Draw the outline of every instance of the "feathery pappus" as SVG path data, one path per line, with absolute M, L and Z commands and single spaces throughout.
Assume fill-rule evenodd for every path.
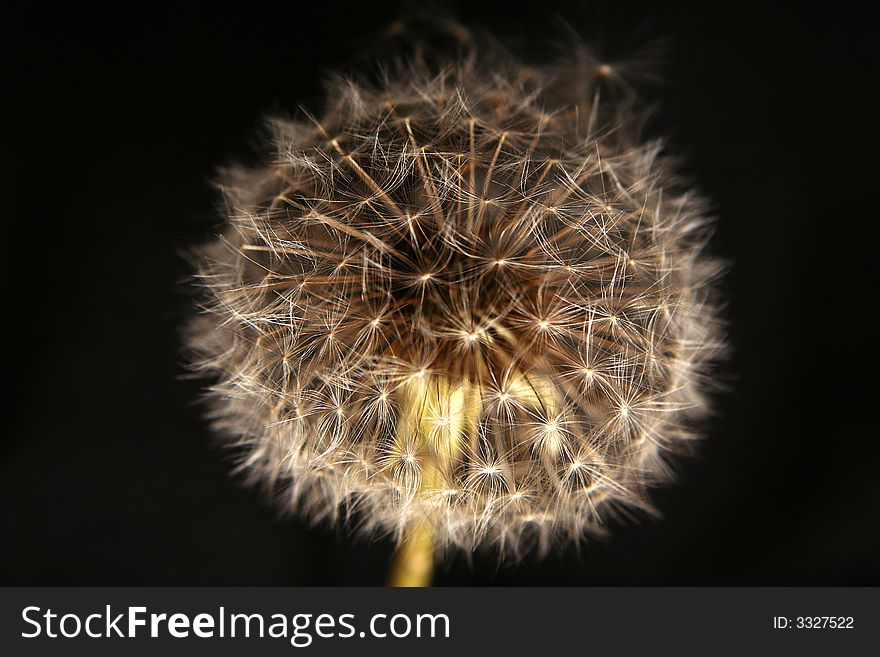
M 263 166 L 228 170 L 221 184 L 227 210 L 222 234 L 198 252 L 202 310 L 189 331 L 193 367 L 216 380 L 209 393 L 215 427 L 236 447 L 242 471 L 280 496 L 284 506 L 317 519 L 344 517 L 364 531 L 404 537 L 416 527 L 428 527 L 436 547 L 496 544 L 505 554 L 598 532 L 609 517 L 647 507 L 647 488 L 669 477 L 669 457 L 687 449 L 695 435 L 694 420 L 706 410 L 707 377 L 723 343 L 713 283 L 721 268 L 704 250 L 711 225 L 703 199 L 683 184 L 661 142 L 641 139 L 642 105 L 617 68 L 580 51 L 561 65 L 526 65 L 495 46 L 470 45 L 464 53 L 440 62 L 420 54 L 388 67 L 379 81 L 337 79 L 322 115 L 273 119 L 272 153 Z

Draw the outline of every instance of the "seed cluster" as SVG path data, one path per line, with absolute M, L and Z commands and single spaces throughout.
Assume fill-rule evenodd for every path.
M 190 334 L 194 366 L 218 380 L 210 394 L 215 424 L 237 446 L 242 470 L 285 496 L 285 505 L 318 518 L 345 514 L 365 530 L 399 535 L 418 523 L 431 523 L 440 545 L 474 546 L 486 540 L 510 551 L 599 531 L 609 514 L 646 506 L 646 487 L 668 476 L 667 457 L 686 448 L 694 436 L 692 419 L 705 410 L 705 377 L 720 346 L 718 317 L 711 290 L 718 263 L 703 254 L 708 224 L 702 199 L 683 188 L 657 141 L 641 141 L 639 103 L 611 66 L 581 57 L 577 69 L 525 66 L 506 55 L 476 52 L 439 68 L 417 58 L 395 68 L 378 83 L 339 81 L 321 118 L 274 120 L 274 159 L 260 168 L 230 171 L 222 185 L 228 212 L 223 234 L 199 252 L 203 305 Z

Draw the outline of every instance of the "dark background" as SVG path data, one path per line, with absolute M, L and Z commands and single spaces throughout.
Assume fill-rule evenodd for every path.
M 217 165 L 249 158 L 265 112 L 302 105 L 318 109 L 323 73 L 349 67 L 398 13 L 397 4 L 323 2 L 172 7 L 51 8 L 38 4 L 4 20 L 2 124 L 3 313 L 2 369 L 7 388 L 0 472 L 0 580 L 4 584 L 207 584 L 382 584 L 391 545 L 348 540 L 342 531 L 280 519 L 270 503 L 229 476 L 229 459 L 207 430 L 197 398 L 203 383 L 183 379 L 178 330 L 189 310 L 182 250 L 212 235 L 218 220 L 210 180 Z M 698 457 L 681 464 L 679 482 L 655 494 L 664 519 L 615 528 L 612 539 L 575 552 L 499 567 L 491 555 L 455 558 L 438 569 L 436 584 L 880 584 L 880 438 L 869 416 L 876 406 L 871 370 L 876 334 L 874 272 L 877 244 L 867 230 L 877 222 L 878 63 L 874 20 L 839 2 L 822 7 L 701 4 L 624 3 L 461 2 L 459 17 L 505 37 L 516 34 L 529 52 L 558 40 L 557 13 L 588 38 L 600 36 L 613 53 L 665 36 L 664 84 L 647 89 L 648 98 L 663 103 L 651 130 L 671 134 L 673 150 L 688 155 L 687 170 L 711 199 L 721 219 L 713 249 L 733 263 L 723 285 L 733 352 L 722 373 L 732 389 L 721 397 Z

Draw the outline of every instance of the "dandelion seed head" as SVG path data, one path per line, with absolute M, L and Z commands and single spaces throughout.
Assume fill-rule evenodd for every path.
M 724 344 L 713 284 L 721 268 L 704 250 L 710 225 L 704 202 L 678 178 L 660 143 L 640 138 L 641 104 L 624 79 L 626 69 L 578 54 L 584 66 L 525 66 L 508 54 L 470 38 L 467 55 L 439 63 L 418 55 L 389 68 L 379 81 L 340 80 L 320 116 L 273 120 L 272 154 L 262 166 L 229 170 L 221 184 L 226 211 L 223 234 L 200 250 L 196 281 L 203 296 L 189 335 L 193 367 L 216 380 L 209 393 L 214 424 L 239 450 L 241 471 L 270 487 L 287 486 L 290 509 L 328 521 L 356 513 L 361 530 L 401 537 L 417 519 L 431 518 L 441 545 L 469 548 L 487 542 L 513 554 L 598 532 L 622 510 L 646 506 L 646 490 L 668 477 L 670 457 L 687 449 L 697 434 L 695 421 L 706 409 L 707 378 Z

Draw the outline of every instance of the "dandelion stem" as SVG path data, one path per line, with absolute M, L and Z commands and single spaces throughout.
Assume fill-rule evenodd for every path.
M 428 521 L 422 521 L 414 526 L 408 533 L 397 549 L 394 557 L 389 578 L 389 586 L 396 587 L 428 587 L 431 583 L 433 568 L 434 538 L 434 528 Z

